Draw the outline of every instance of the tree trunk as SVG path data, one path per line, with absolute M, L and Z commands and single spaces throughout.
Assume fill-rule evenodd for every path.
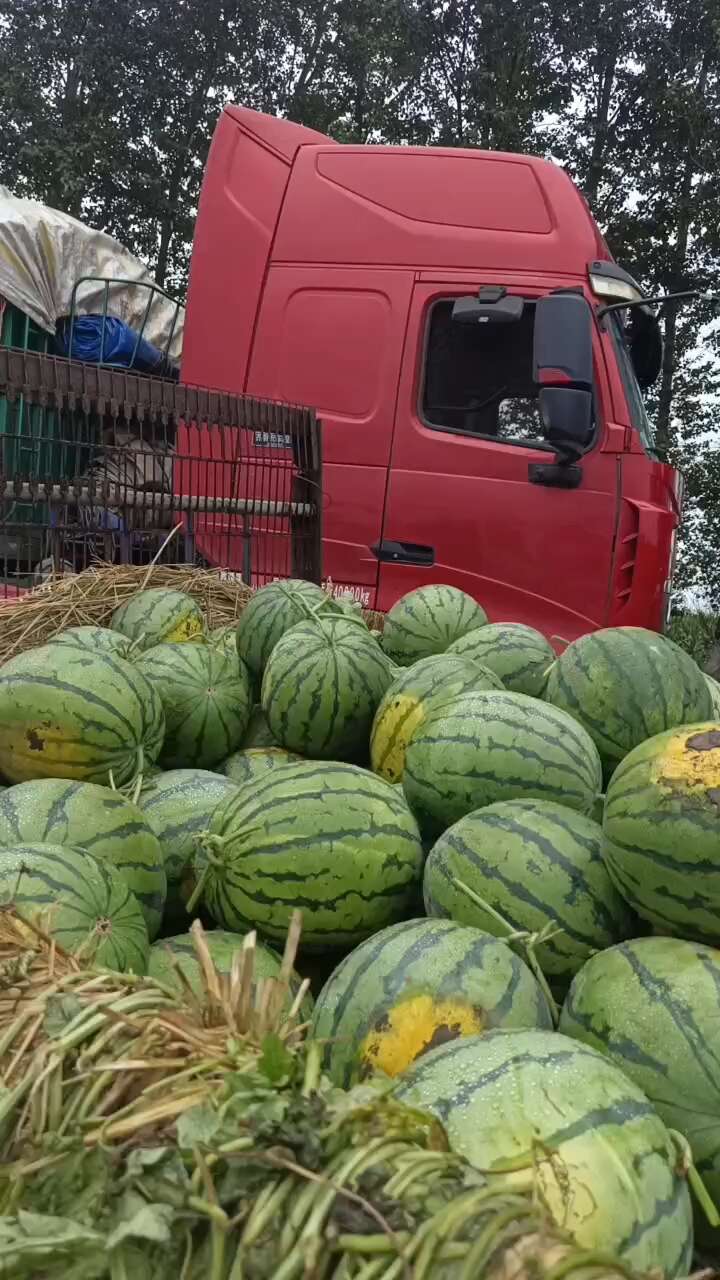
M 676 241 L 668 287 L 671 292 L 681 290 L 685 284 L 684 277 L 693 216 L 692 205 L 692 185 L 697 166 L 693 129 L 687 121 L 686 154 L 680 184 L 676 230 Z M 669 302 L 665 310 L 665 342 L 659 394 L 655 444 L 660 458 L 666 458 L 673 442 L 671 424 L 671 412 L 677 352 L 677 321 L 680 302 Z M 700 101 L 704 99 L 711 54 L 707 51 L 704 58 L 698 79 L 697 94 Z
M 598 73 L 598 90 L 596 102 L 593 139 L 587 177 L 585 184 L 585 192 L 589 205 L 593 208 L 597 200 L 605 165 L 605 156 L 609 133 L 609 122 L 613 88 L 615 81 L 618 53 L 616 44 L 603 57 L 599 58 Z

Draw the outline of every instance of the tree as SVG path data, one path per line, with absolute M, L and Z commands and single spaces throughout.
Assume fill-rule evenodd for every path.
M 21 4 L 0 0 L 0 180 L 21 194 L 31 195 L 76 216 L 88 208 L 97 213 L 125 155 L 129 104 L 126 68 L 137 57 L 140 34 L 131 0 L 119 0 L 112 6 L 93 0 L 26 0 Z

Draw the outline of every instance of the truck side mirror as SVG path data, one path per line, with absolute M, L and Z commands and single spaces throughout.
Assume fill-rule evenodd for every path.
M 641 389 L 646 390 L 653 386 L 661 372 L 664 350 L 663 336 L 657 316 L 647 306 L 634 306 L 629 311 L 626 339 L 636 377 Z
M 584 296 L 576 292 L 559 292 L 544 296 L 536 302 L 534 336 L 534 379 L 539 388 L 539 407 L 547 440 L 555 449 L 559 463 L 564 466 L 576 461 L 592 441 L 593 425 L 592 418 L 593 402 L 592 313 Z

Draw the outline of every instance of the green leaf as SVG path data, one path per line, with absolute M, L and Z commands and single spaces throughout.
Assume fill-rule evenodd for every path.
M 176 1125 L 178 1143 L 181 1149 L 189 1149 L 198 1144 L 209 1144 L 218 1132 L 221 1124 L 220 1118 L 215 1110 L 207 1104 L 201 1104 L 181 1114 Z
M 288 1082 L 292 1077 L 295 1066 L 295 1059 L 280 1039 L 275 1033 L 270 1033 L 262 1040 L 261 1053 L 258 1063 L 258 1069 L 272 1084 L 277 1086 Z
M 85 1007 L 74 995 L 66 994 L 62 995 L 51 996 L 46 1002 L 43 1026 L 45 1032 L 51 1040 L 61 1038 L 67 1027 Z
M 171 1206 L 160 1204 L 146 1204 L 127 1220 L 118 1224 L 107 1240 L 107 1247 L 109 1251 L 115 1250 L 128 1239 L 140 1239 L 160 1244 L 167 1243 L 171 1238 L 171 1229 L 174 1211 Z
M 25 1211 L 21 1209 L 17 1215 L 18 1226 L 25 1238 L 39 1241 L 48 1237 L 52 1237 L 58 1240 L 83 1240 L 96 1237 L 96 1233 L 68 1218 L 62 1218 L 51 1215 Z

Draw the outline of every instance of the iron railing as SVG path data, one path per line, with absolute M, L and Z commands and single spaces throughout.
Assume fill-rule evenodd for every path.
M 320 424 L 312 410 L 188 385 L 12 348 L 0 348 L 0 404 L 4 409 L 0 430 L 0 597 L 28 587 L 50 569 L 83 568 L 96 559 L 121 563 L 149 563 L 164 545 L 163 559 L 216 566 L 255 586 L 277 577 L 295 576 L 321 581 L 322 462 Z

